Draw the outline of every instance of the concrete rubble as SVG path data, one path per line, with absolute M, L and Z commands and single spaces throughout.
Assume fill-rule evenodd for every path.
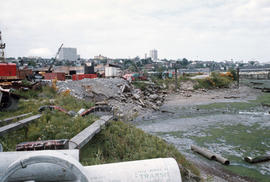
M 85 79 L 78 81 L 72 81 L 70 80 L 57 82 L 58 91 L 63 92 L 69 89 L 71 95 L 79 99 L 96 102 L 105 102 L 112 106 L 113 110 L 122 115 L 131 118 L 137 115 L 153 110 L 159 110 L 159 106 L 161 106 L 165 99 L 166 93 L 162 91 L 160 87 L 153 84 L 149 84 L 144 91 L 137 89 L 131 84 L 127 81 L 123 79 L 119 78 L 112 78 L 108 79 L 102 78 L 96 79 Z

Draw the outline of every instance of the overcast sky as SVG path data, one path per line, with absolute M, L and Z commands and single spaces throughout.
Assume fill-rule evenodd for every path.
M 159 58 L 177 59 L 185 57 L 189 59 L 212 60 L 222 61 L 227 60 L 258 60 L 264 62 L 270 62 L 270 0 L 0 0 L 0 27 L 4 41 L 7 45 L 6 56 L 30 56 L 53 57 L 61 43 L 64 43 L 64 47 L 76 47 L 82 58 L 90 58 L 100 54 L 113 58 L 143 56 L 151 49 L 158 49 Z

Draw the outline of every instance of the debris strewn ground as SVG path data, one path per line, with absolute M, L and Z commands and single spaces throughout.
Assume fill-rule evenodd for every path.
M 123 79 L 119 78 L 112 78 L 108 79 L 102 78 L 97 79 L 85 79 L 78 81 L 61 81 L 57 83 L 57 85 L 59 92 L 64 92 L 69 89 L 71 95 L 79 99 L 87 100 L 97 102 L 106 102 L 113 107 L 114 111 L 118 112 L 124 116 L 133 117 L 140 113 L 146 112 L 152 110 L 159 110 L 159 106 L 163 104 L 165 98 L 165 94 L 160 90 L 160 87 L 153 84 L 149 84 L 144 91 L 137 89 L 131 84 L 127 81 Z

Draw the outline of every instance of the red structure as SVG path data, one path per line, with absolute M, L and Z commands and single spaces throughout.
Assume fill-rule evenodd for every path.
M 72 75 L 72 79 L 73 81 L 80 80 L 81 80 L 85 78 L 94 79 L 92 78 L 97 78 L 97 75 L 95 74 L 74 74 Z
M 0 63 L 0 79 L 14 79 L 18 78 L 16 76 L 16 64 L 12 63 Z
M 21 80 L 27 79 L 27 77 L 33 75 L 33 73 L 31 69 L 25 69 L 21 70 L 17 70 L 16 73 L 18 79 Z
M 54 73 L 45 73 L 44 75 L 44 79 L 47 80 L 51 80 L 56 79 L 61 81 L 65 81 L 65 73 L 60 72 L 56 73 L 52 72 Z

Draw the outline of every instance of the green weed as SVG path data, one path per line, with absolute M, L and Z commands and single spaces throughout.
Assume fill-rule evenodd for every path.
M 155 158 L 166 157 L 172 157 L 176 159 L 179 164 L 188 169 L 192 171 L 194 174 L 199 175 L 199 171 L 180 154 L 176 148 L 172 145 L 167 144 L 164 140 L 153 135 L 147 134 L 140 129 L 125 123 L 119 121 L 111 123 L 108 127 L 93 138 L 81 151 L 81 162 L 85 165 L 91 165 L 124 161 L 138 160 Z

